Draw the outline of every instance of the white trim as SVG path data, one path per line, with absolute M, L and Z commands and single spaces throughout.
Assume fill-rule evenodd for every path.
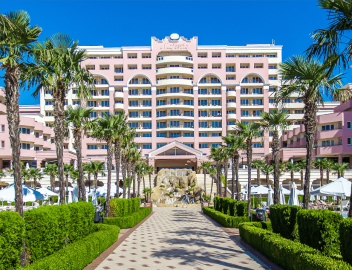
M 151 155 L 158 151 L 162 150 L 164 148 L 169 148 L 169 146 L 176 145 L 180 146 L 185 147 L 191 151 L 191 152 L 195 152 L 199 154 L 199 157 L 203 157 L 203 153 L 201 151 L 194 148 L 188 146 L 184 144 L 177 141 L 173 141 L 173 142 L 167 144 L 148 153 L 148 157 L 151 157 Z

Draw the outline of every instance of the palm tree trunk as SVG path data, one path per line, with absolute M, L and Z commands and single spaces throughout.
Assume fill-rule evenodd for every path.
M 145 189 L 145 177 L 143 175 L 143 193 Z M 146 198 L 146 193 L 145 196 Z
M 135 175 L 136 177 L 135 166 L 135 162 L 133 162 L 131 168 L 132 172 L 133 188 L 133 198 L 137 197 L 136 196 L 136 179 Z
M 119 140 L 115 140 L 115 152 L 114 150 L 115 158 L 116 175 L 116 185 L 119 186 L 119 175 L 120 171 L 121 157 L 121 144 Z
M 257 181 L 259 187 L 260 184 L 260 169 L 258 166 L 257 171 Z
M 246 140 L 247 146 L 247 157 L 248 175 L 248 201 L 247 214 L 249 218 L 250 214 L 251 192 L 251 179 L 252 161 L 252 149 L 251 140 L 247 138 L 247 142 Z
M 79 173 L 78 185 L 80 186 L 81 191 L 82 201 L 86 201 L 86 195 L 84 181 L 84 175 L 82 161 L 82 153 L 81 149 L 82 145 L 81 140 L 81 131 L 77 129 L 73 130 L 74 139 L 75 141 L 73 145 L 76 151 L 77 159 L 77 165 Z M 89 172 L 88 175 L 89 177 Z
M 206 195 L 206 170 L 207 169 L 203 168 L 204 180 L 204 198 Z
M 320 176 L 321 180 L 320 183 L 320 187 L 323 186 L 323 169 L 320 169 Z
M 66 173 L 66 184 L 65 182 L 66 188 L 66 192 L 68 195 L 68 181 L 69 175 L 70 174 Z
M 65 205 L 65 193 L 64 186 L 65 188 L 64 177 L 63 153 L 63 143 L 65 128 L 65 121 L 64 117 L 65 117 L 64 111 L 65 99 L 65 93 L 66 89 L 59 85 L 55 92 L 53 90 L 54 104 L 54 124 L 55 142 L 57 158 L 58 172 L 58 177 L 60 188 L 60 203 Z
M 107 141 L 107 158 L 108 176 L 108 184 L 107 191 L 106 208 L 106 212 L 109 217 L 110 215 L 109 211 L 110 207 L 110 203 L 111 185 L 111 180 L 112 171 L 111 173 L 112 167 L 112 158 L 113 152 L 112 141 L 113 140 L 109 139 Z
M 224 162 L 224 166 L 225 182 L 225 197 L 227 197 L 227 178 L 228 166 L 228 162 L 226 159 Z
M 231 182 L 232 180 L 231 193 L 231 199 L 234 199 L 234 188 L 235 180 L 234 182 L 235 178 L 235 159 L 233 154 L 232 157 L 232 178 Z
M 127 162 L 127 173 L 128 189 L 128 199 L 132 198 L 131 197 L 131 166 L 130 162 Z
M 273 151 L 274 169 L 274 204 L 278 204 L 279 202 L 279 187 L 280 181 L 279 160 L 280 162 L 279 154 L 280 148 L 278 131 L 273 131 L 273 136 L 272 147 Z
M 303 174 L 303 169 L 300 170 L 301 178 L 301 187 L 303 190 L 304 185 Z
M 307 150 L 306 161 L 306 167 L 305 180 L 304 191 L 303 208 L 308 210 L 309 199 L 310 177 L 311 168 L 313 151 L 317 121 L 316 114 L 317 110 L 316 99 L 309 97 L 304 100 L 305 105 L 304 116 L 304 121 L 306 137 L 306 146 Z
M 212 196 L 213 186 L 214 178 L 212 174 L 211 176 L 212 180 L 211 182 L 211 186 L 210 197 L 210 201 Z
M 94 173 L 95 189 L 97 189 L 98 173 Z
M 124 156 L 123 155 L 121 159 L 122 161 L 122 170 L 123 186 L 123 198 L 126 198 L 126 161 Z
M 16 210 L 23 218 L 23 196 L 22 187 L 21 170 L 20 151 L 19 114 L 19 75 L 20 75 L 18 67 L 11 67 L 7 66 L 4 74 L 5 84 L 6 111 L 8 124 L 10 143 L 12 151 L 12 156 L 13 172 L 15 187 L 15 204 Z M 21 264 L 22 266 L 22 259 Z
M 140 197 L 140 184 L 141 180 L 140 182 L 140 176 L 138 176 L 137 183 L 138 181 L 137 195 L 137 197 Z
M 88 179 L 89 189 L 89 193 L 91 190 L 91 174 L 92 173 L 88 172 Z M 84 186 L 85 188 L 85 185 Z
M 291 186 L 294 181 L 294 173 L 292 169 L 291 174 Z
M 269 173 L 266 174 L 266 180 L 267 186 L 269 189 Z
M 236 186 L 237 200 L 241 199 L 240 198 L 240 191 L 239 174 L 239 157 L 240 157 L 238 152 L 237 151 L 234 157 L 234 162 L 236 178 Z
M 150 192 L 152 190 L 151 179 L 151 173 L 149 173 L 149 178 Z M 148 200 L 148 202 L 150 202 L 149 199 L 151 199 L 151 192 L 148 197 L 149 197 Z

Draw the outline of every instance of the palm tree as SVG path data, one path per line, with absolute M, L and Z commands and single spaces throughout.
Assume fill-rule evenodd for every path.
M 116 126 L 117 126 L 115 135 L 114 146 L 115 161 L 116 173 L 116 185 L 118 186 L 120 172 L 121 156 L 121 144 L 123 140 L 123 136 L 126 134 L 127 128 L 127 123 L 126 118 L 128 118 L 124 115 L 124 111 L 122 111 L 117 115 L 115 116 L 116 122 Z
M 130 144 L 128 148 L 127 149 L 126 155 L 127 167 L 127 180 L 129 181 L 128 184 L 128 198 L 131 198 L 131 183 L 133 186 L 133 196 L 135 196 L 135 184 L 134 167 L 135 161 L 139 155 L 139 152 L 137 148 L 134 144 Z M 132 180 L 132 184 L 131 182 Z
M 212 197 L 213 185 L 214 181 L 214 177 L 217 173 L 217 171 L 215 167 L 211 167 L 209 170 L 209 173 L 212 179 L 211 186 L 210 198 Z
M 238 136 L 234 134 L 229 134 L 225 137 L 221 137 L 226 144 L 228 149 L 229 154 L 231 155 L 232 161 L 232 191 L 231 189 L 232 195 L 232 199 L 234 199 L 234 182 L 236 176 L 236 189 L 237 199 L 239 198 L 240 186 L 238 173 L 239 161 L 240 156 L 238 151 L 246 149 L 246 144 L 244 143 L 245 139 L 244 137 Z
M 113 150 L 113 140 L 115 139 L 116 119 L 112 116 L 111 112 L 109 115 L 105 113 L 103 113 L 103 117 L 98 119 L 94 124 L 94 128 L 92 128 L 93 132 L 93 136 L 98 139 L 106 141 L 107 145 L 107 166 L 108 172 L 107 193 L 108 195 L 106 201 L 106 213 L 109 213 L 110 205 L 111 183 L 112 160 Z
M 206 196 L 206 175 L 208 170 L 209 170 L 211 164 L 209 161 L 205 161 L 200 164 L 202 165 L 197 168 L 203 170 L 204 178 L 204 196 Z
M 304 184 L 304 171 L 306 167 L 306 159 L 304 159 L 302 160 L 298 162 L 297 161 L 297 166 L 300 172 L 301 182 L 301 187 L 303 190 Z
M 64 178 L 63 151 L 63 143 L 65 132 L 65 113 L 64 109 L 66 94 L 66 90 L 74 85 L 77 89 L 77 94 L 80 99 L 89 97 L 91 95 L 90 90 L 95 88 L 93 75 L 81 66 L 81 62 L 87 58 L 85 50 L 78 48 L 78 41 L 75 41 L 70 37 L 64 34 L 58 33 L 49 38 L 43 43 L 37 43 L 33 49 L 34 55 L 34 59 L 33 69 L 26 73 L 26 78 L 31 79 L 31 85 L 36 86 L 33 96 L 38 96 L 42 90 L 50 90 L 53 96 L 55 144 L 57 157 L 58 170 L 58 174 L 60 185 L 60 201 L 65 203 Z M 79 183 L 83 195 L 86 189 L 82 189 L 82 174 L 80 174 L 80 179 Z M 80 164 L 77 168 L 83 173 Z M 81 158 L 77 158 L 79 164 Z M 85 200 L 85 195 L 82 199 Z
M 324 157 L 325 162 L 325 166 L 327 181 L 328 184 L 329 182 L 330 171 L 333 169 L 334 164 L 333 160 L 325 158 Z
M 248 200 L 247 215 L 250 216 L 251 192 L 251 181 L 252 159 L 252 140 L 257 137 L 259 136 L 260 130 L 261 125 L 258 123 L 253 123 L 247 124 L 239 122 L 236 122 L 235 124 L 237 128 L 236 132 L 240 135 L 246 138 L 246 146 L 247 144 L 246 151 L 247 158 L 248 174 Z
M 259 187 L 260 184 L 260 173 L 261 169 L 265 164 L 265 160 L 261 160 L 257 159 L 253 161 L 253 167 L 257 169 L 257 181 Z
M 43 174 L 42 174 L 40 169 L 36 168 L 30 168 L 29 167 L 28 172 L 29 179 L 33 179 L 34 183 L 34 188 L 36 191 L 36 186 L 37 180 L 39 180 L 43 178 Z
M 90 193 L 91 180 L 91 176 L 93 173 L 92 169 L 91 162 L 87 163 L 83 163 L 82 165 L 83 171 L 83 175 L 85 171 L 87 174 L 88 183 L 89 187 L 89 191 Z M 83 179 L 83 187 L 85 190 L 85 182 Z M 82 195 L 83 197 L 83 194 Z
M 304 208 L 308 209 L 309 198 L 310 176 L 314 143 L 317 124 L 317 110 L 319 104 L 324 104 L 323 97 L 324 94 L 332 96 L 336 93 L 341 85 L 342 74 L 333 76 L 330 69 L 331 65 L 331 61 L 325 61 L 323 64 L 313 59 L 306 59 L 299 56 L 294 56 L 280 65 L 280 72 L 283 78 L 284 78 L 280 90 L 276 92 L 275 98 L 278 102 L 282 102 L 286 99 L 290 97 L 292 93 L 298 93 L 304 104 L 304 122 L 307 147 L 306 162 L 306 168 L 304 192 Z
M 5 174 L 3 170 L 1 168 L 0 170 L 0 180 L 5 177 Z
M 82 200 L 86 202 L 85 186 L 84 179 L 84 175 L 82 161 L 82 134 L 87 134 L 88 130 L 92 129 L 94 121 L 91 121 L 90 114 L 95 110 L 92 108 L 86 108 L 79 106 L 76 107 L 68 106 L 65 112 L 65 120 L 67 124 L 71 124 L 71 130 L 74 138 L 74 142 L 73 146 L 76 151 L 77 159 L 77 167 L 80 173 L 80 176 L 78 182 L 81 192 Z M 90 190 L 90 171 L 88 170 L 89 186 Z M 86 169 L 89 169 L 87 166 Z
M 129 175 L 128 170 L 129 172 L 129 162 L 127 157 L 129 152 L 129 148 L 132 143 L 133 139 L 135 136 L 135 131 L 129 129 L 124 135 L 122 140 L 121 147 L 121 162 L 122 168 L 123 188 L 123 198 L 126 198 L 126 185 L 127 175 Z M 128 185 L 129 191 L 130 189 L 130 185 Z
M 337 174 L 338 176 L 338 178 L 343 177 L 344 177 L 345 170 L 348 170 L 349 166 L 349 164 L 347 163 L 335 163 L 333 166 L 333 168 L 336 172 L 332 174 Z
M 64 164 L 64 172 L 66 183 L 65 182 L 66 190 L 67 194 L 68 192 L 68 182 L 70 181 L 68 181 L 70 173 L 74 168 L 73 169 L 73 165 L 69 164 Z
M 55 177 L 58 173 L 58 169 L 56 164 L 46 164 L 44 170 L 43 169 L 44 174 L 46 174 L 50 176 L 51 190 L 54 191 L 55 181 Z
M 72 180 L 72 183 L 78 182 L 79 176 L 79 170 L 77 169 L 72 169 L 69 173 L 70 176 Z
M 269 186 L 269 177 L 270 173 L 272 173 L 274 169 L 274 166 L 273 165 L 269 165 L 264 163 L 263 167 L 262 165 L 261 167 L 261 171 L 264 175 L 265 174 L 266 178 L 266 182 L 268 188 Z
M 219 147 L 218 148 L 212 147 L 211 148 L 211 155 L 207 158 L 214 160 L 216 164 L 217 176 L 216 175 L 217 185 L 217 195 L 220 196 L 221 196 L 221 190 L 222 174 L 222 170 L 223 154 L 223 149 Z
M 92 172 L 94 176 L 95 188 L 97 189 L 98 180 L 98 176 L 99 172 L 102 176 L 106 176 L 105 175 L 104 169 L 105 170 L 104 166 L 104 162 L 97 161 L 93 161 L 92 163 L 91 161 L 91 166 Z
M 31 51 L 33 42 L 37 40 L 41 32 L 41 28 L 37 26 L 30 26 L 30 18 L 27 12 L 20 11 L 6 13 L 1 15 L 0 26 L 0 56 L 1 68 L 5 70 L 4 77 L 5 88 L 6 110 L 9 132 L 9 136 L 12 152 L 12 161 L 14 172 L 16 211 L 23 217 L 23 199 L 22 188 L 20 155 L 19 116 L 19 98 L 20 76 L 27 67 L 27 61 Z M 21 265 L 25 263 L 21 258 Z
M 142 161 L 140 162 L 139 163 L 135 165 L 135 169 L 137 176 L 138 185 L 137 192 L 138 192 L 137 197 L 140 197 L 140 186 L 141 178 L 143 177 L 144 180 L 144 175 L 145 163 L 146 162 Z M 144 190 L 145 188 L 145 183 L 143 189 Z M 144 184 L 144 181 L 143 182 Z
M 228 175 L 228 163 L 229 157 L 231 154 L 229 150 L 226 145 L 221 145 L 223 158 L 223 162 L 225 182 L 224 187 L 225 185 L 225 197 L 227 197 L 227 191 L 228 183 L 227 179 Z
M 323 184 L 323 174 L 325 169 L 325 165 L 326 163 L 324 159 L 318 159 L 314 161 L 313 160 L 314 167 L 320 171 L 320 188 Z
M 285 167 L 285 171 L 290 172 L 291 180 L 291 185 L 292 183 L 293 181 L 294 183 L 294 174 L 295 172 L 299 172 L 299 168 L 297 163 L 293 163 L 289 161 L 288 161 L 284 163 Z
M 150 190 L 152 190 L 151 177 L 153 173 L 155 170 L 153 166 L 149 165 L 146 167 L 146 172 L 149 176 L 149 180 Z M 151 194 L 150 195 L 151 197 Z
M 272 132 L 272 153 L 274 164 L 274 204 L 279 204 L 279 195 L 280 175 L 279 171 L 280 155 L 279 157 L 280 151 L 280 133 L 284 131 L 289 125 L 288 120 L 287 122 L 288 117 L 288 113 L 282 110 L 275 110 L 269 113 L 265 112 L 261 114 L 262 119 L 261 120 L 261 126 L 267 131 Z
M 335 58 L 331 66 L 332 71 L 336 66 L 345 68 L 349 68 L 351 57 L 350 49 L 351 39 L 348 33 L 351 29 L 352 17 L 351 15 L 352 5 L 351 1 L 341 0 L 318 0 L 318 7 L 328 11 L 328 21 L 331 21 L 325 29 L 319 29 L 313 32 L 312 37 L 314 41 L 312 45 L 306 51 L 309 57 L 315 57 L 327 59 L 331 58 L 332 56 Z M 350 90 L 343 98 L 342 102 L 349 100 L 352 96 Z

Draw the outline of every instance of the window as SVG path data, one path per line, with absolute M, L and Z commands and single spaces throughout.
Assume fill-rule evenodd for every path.
M 152 144 L 143 144 L 143 147 L 141 148 L 146 149 L 152 149 Z
M 269 88 L 269 92 L 276 92 L 276 88 Z
M 235 111 L 233 110 L 226 112 L 229 114 L 235 114 Z
M 143 100 L 143 104 L 142 102 L 143 106 L 148 107 L 152 106 L 151 105 L 151 100 Z
M 123 68 L 122 67 L 120 68 L 115 68 L 115 73 L 123 73 Z
M 107 145 L 105 144 L 106 145 L 101 145 L 101 149 L 107 149 Z
M 166 93 L 166 90 L 164 89 L 157 89 L 157 95 L 164 94 Z
M 53 105 L 53 102 L 51 101 L 47 101 L 46 100 L 45 105 Z
M 166 133 L 157 133 L 157 137 L 166 137 Z
M 35 137 L 37 138 L 41 137 L 40 136 L 39 132 L 35 132 Z
M 151 95 L 151 89 L 143 89 L 142 92 L 143 95 Z
M 134 112 L 129 112 L 129 117 L 132 118 L 138 118 L 139 115 L 138 112 L 132 111 Z
M 334 125 L 326 125 L 322 126 L 322 131 L 325 131 L 334 130 Z
M 30 144 L 26 143 L 21 143 L 20 146 L 21 149 L 30 150 Z
M 101 101 L 101 106 L 104 107 L 109 107 L 109 101 Z
M 193 100 L 185 100 L 184 103 L 184 105 L 188 105 L 193 106 Z
M 5 132 L 5 125 L 1 125 L 1 132 Z
M 347 129 L 351 129 L 351 122 L 347 122 Z
M 247 110 L 243 110 L 245 111 L 241 111 L 241 116 L 246 117 L 248 117 L 249 113 L 249 111 Z
M 273 132 L 269 132 L 269 137 L 272 137 L 273 136 Z
M 216 143 L 211 145 L 213 146 L 211 147 L 217 148 L 222 144 Z
M 170 110 L 170 116 L 177 116 L 181 113 L 180 112 L 179 110 Z
M 233 76 L 228 76 L 227 75 L 226 80 L 235 80 L 235 77 Z
M 254 143 L 253 148 L 261 148 L 262 146 L 262 144 L 260 143 Z
M 269 69 L 277 69 L 277 66 L 275 65 L 269 65 Z
M 208 123 L 206 122 L 199 122 L 199 128 L 207 128 L 208 127 Z
M 143 79 L 142 82 L 142 84 L 150 84 L 149 80 L 145 79 Z
M 234 72 L 235 71 L 235 67 L 233 66 L 229 66 L 227 67 L 226 68 L 226 72 Z
M 276 55 L 274 54 L 270 54 L 266 55 L 268 58 L 276 58 Z
M 284 103 L 291 103 L 291 99 L 284 99 Z
M 35 151 L 40 151 L 40 147 L 36 146 L 35 147 Z M 65 146 L 66 146 L 66 145 L 65 144 Z
M 138 128 L 138 122 L 132 122 L 130 123 L 129 124 L 130 128 L 134 128 L 134 129 Z
M 80 101 L 73 101 L 73 105 L 80 105 Z
M 193 144 L 184 144 L 187 146 L 193 148 Z
M 263 57 L 263 55 L 252 55 L 252 57 Z
M 101 84 L 108 84 L 107 80 L 103 79 L 101 79 Z
M 1 141 L 1 148 L 5 148 L 5 141 Z
M 101 93 L 102 96 L 109 96 L 109 90 L 102 90 Z
M 263 105 L 262 100 L 263 99 L 254 99 L 253 101 L 253 105 Z
M 178 105 L 180 103 L 179 100 L 180 99 L 170 99 L 170 104 L 173 105 Z
M 206 95 L 207 93 L 207 89 L 199 89 L 198 93 L 200 94 L 198 95 Z
M 151 54 L 142 54 L 142 58 L 151 58 Z
M 194 133 L 184 133 L 184 137 L 194 137 Z
M 253 116 L 260 116 L 262 112 L 261 110 L 257 110 L 253 111 Z
M 150 118 L 151 116 L 151 112 L 149 111 L 143 111 L 143 118 Z
M 199 137 L 208 137 L 208 133 L 199 133 Z
M 105 115 L 109 116 L 110 113 L 108 112 L 101 112 L 101 117 L 105 117 Z
M 200 83 L 207 83 L 206 78 L 202 78 L 200 81 Z
M 157 124 L 157 128 L 166 128 L 166 122 L 158 122 Z
M 351 145 L 351 138 L 347 138 L 347 144 L 350 145 Z
M 166 111 L 161 111 L 157 112 L 157 117 L 165 117 L 166 115 Z
M 211 78 L 211 83 L 220 83 L 220 80 L 217 78 Z
M 90 115 L 90 117 L 95 118 L 97 117 L 97 113 L 95 112 L 91 112 Z
M 184 89 L 184 93 L 187 94 L 193 94 L 193 89 Z
M 269 80 L 277 80 L 277 77 L 275 76 L 269 76 Z
M 180 127 L 180 122 L 178 121 L 170 121 L 170 127 Z
M 212 122 L 212 127 L 215 128 L 221 128 L 221 121 L 216 121 L 218 122 Z
M 220 95 L 221 93 L 221 89 L 212 89 L 212 95 Z
M 143 136 L 141 137 L 152 137 L 152 134 L 150 133 L 143 133 Z
M 269 99 L 269 103 L 273 104 L 275 102 L 274 99 Z
M 184 114 L 184 116 L 193 117 L 194 115 L 193 116 L 193 111 L 185 111 Z
M 170 88 L 170 93 L 179 93 L 180 92 L 179 87 L 174 87 Z
M 148 122 L 147 123 L 143 123 L 143 129 L 151 129 L 152 127 L 152 123 Z
M 199 148 L 208 148 L 208 144 L 201 144 L 200 143 Z
M 248 105 L 249 104 L 249 100 L 248 99 L 244 99 L 242 100 L 241 98 L 241 105 Z
M 180 133 L 172 133 L 171 132 L 170 137 L 174 137 L 172 138 L 176 137 L 180 137 Z
M 97 146 L 98 145 L 89 145 L 87 146 L 89 150 L 93 150 L 98 149 Z
M 138 107 L 138 101 L 130 101 L 129 104 L 130 107 Z
M 157 144 L 157 148 L 160 148 L 166 145 L 167 144 Z
M 262 94 L 263 92 L 262 93 L 262 88 L 254 88 L 253 90 L 253 94 Z
M 30 129 L 28 128 L 20 128 L 20 133 L 23 134 L 30 134 Z
M 129 91 L 129 95 L 138 95 L 138 90 L 137 89 L 133 89 Z
M 142 69 L 151 69 L 151 66 L 149 65 L 142 65 Z
M 157 106 L 166 105 L 166 101 L 164 100 L 157 100 Z
M 221 116 L 221 112 L 219 111 L 212 111 L 211 114 L 214 118 L 215 117 Z
M 221 106 L 221 100 L 212 100 L 212 106 Z
M 193 122 L 184 122 L 184 127 L 187 128 L 193 128 Z
M 249 89 L 247 88 L 241 88 L 241 92 L 239 93 L 244 94 L 248 94 L 249 93 Z
M 51 90 L 47 90 L 46 89 L 45 94 L 47 94 L 51 95 L 52 93 L 52 91 Z

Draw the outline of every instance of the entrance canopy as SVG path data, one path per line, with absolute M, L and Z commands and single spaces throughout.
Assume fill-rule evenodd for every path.
M 204 156 L 202 152 L 177 141 L 174 141 L 149 153 L 149 158 L 162 159 L 177 159 L 202 158 Z

